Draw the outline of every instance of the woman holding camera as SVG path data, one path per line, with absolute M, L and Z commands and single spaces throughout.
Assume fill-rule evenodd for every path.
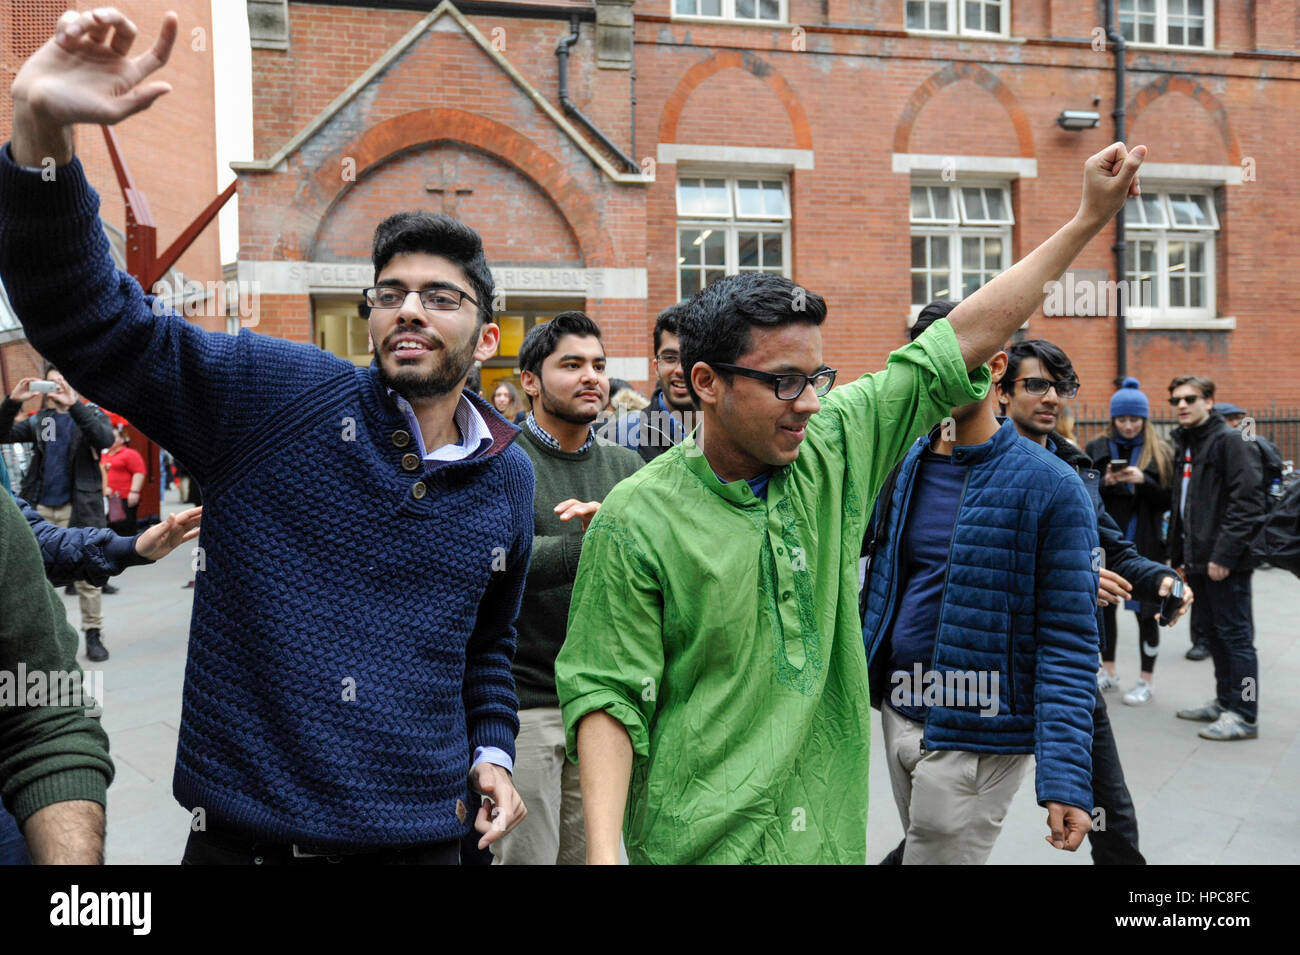
M 1173 476 L 1172 453 L 1168 444 L 1150 425 L 1149 401 L 1136 378 L 1125 378 L 1122 387 L 1111 397 L 1109 413 L 1111 423 L 1107 433 L 1089 443 L 1086 452 L 1102 474 L 1101 495 L 1107 511 L 1142 556 L 1162 563 L 1166 557 L 1163 523 Z M 1153 694 L 1153 672 L 1159 645 L 1158 605 L 1128 600 L 1124 605 L 1137 614 L 1141 671 L 1136 685 L 1123 696 L 1123 702 L 1130 705 L 1148 704 Z M 1105 637 L 1098 683 L 1103 691 L 1120 686 L 1115 661 L 1117 638 L 1117 608 L 1114 604 L 1104 607 Z

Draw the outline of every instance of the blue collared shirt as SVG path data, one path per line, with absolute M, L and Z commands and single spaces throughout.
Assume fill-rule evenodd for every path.
M 423 460 L 428 461 L 454 461 L 467 460 L 477 456 L 492 446 L 493 438 L 482 415 L 469 399 L 462 393 L 454 412 L 454 420 L 461 434 L 461 441 L 444 445 L 431 451 L 426 449 L 419 422 L 410 403 L 391 389 L 386 390 L 403 414 Z M 497 747 L 477 747 L 474 751 L 471 768 L 482 762 L 487 762 L 500 766 L 513 774 L 513 762 L 509 755 Z
M 422 458 L 427 461 L 459 461 L 476 457 L 492 445 L 493 438 L 482 415 L 469 399 L 462 393 L 454 412 L 454 421 L 461 434 L 460 442 L 446 444 L 431 451 L 426 449 L 420 425 L 412 407 L 407 400 L 389 388 L 388 393 L 402 412 L 415 439 Z

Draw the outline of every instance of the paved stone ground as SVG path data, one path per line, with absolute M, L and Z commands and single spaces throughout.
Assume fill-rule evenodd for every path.
M 1213 696 L 1212 663 L 1186 661 L 1187 623 L 1162 632 L 1162 651 L 1156 673 L 1154 701 L 1140 709 L 1121 704 L 1119 691 L 1106 695 L 1128 782 L 1136 803 L 1144 853 L 1152 864 L 1293 863 L 1300 861 L 1300 828 L 1295 823 L 1295 806 L 1300 804 L 1300 699 L 1291 689 L 1300 684 L 1300 637 L 1296 624 L 1300 581 L 1288 573 L 1272 570 L 1255 573 L 1254 602 L 1261 677 L 1261 737 L 1255 741 L 1224 744 L 1199 739 L 1198 725 L 1174 719 L 1175 710 Z M 105 727 L 109 734 L 118 775 L 110 790 L 107 859 L 110 864 L 178 863 L 189 827 L 189 815 L 172 799 L 171 786 L 192 593 L 181 586 L 191 577 L 189 551 L 176 553 L 157 565 L 132 569 L 117 580 L 122 593 L 104 598 L 105 640 L 113 655 L 105 665 Z M 1032 767 L 1012 806 L 991 861 L 1003 864 L 1089 864 L 1087 849 L 1068 855 L 1046 845 L 1045 813 L 1034 800 Z M 902 838 L 884 759 L 878 719 L 873 730 L 869 856 L 875 862 Z M 1137 628 L 1131 613 L 1121 613 L 1119 668 L 1126 690 L 1137 677 Z M 76 597 L 64 597 L 72 622 L 78 622 Z M 167 509 L 179 510 L 173 490 Z

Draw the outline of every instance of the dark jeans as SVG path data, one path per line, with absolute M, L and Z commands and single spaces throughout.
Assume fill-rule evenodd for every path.
M 1217 701 L 1221 707 L 1232 710 L 1249 721 L 1256 721 L 1258 705 L 1258 664 L 1254 641 L 1252 598 L 1252 571 L 1232 571 L 1226 579 L 1216 582 L 1206 575 L 1188 573 L 1188 579 L 1196 594 L 1193 610 L 1200 606 L 1203 622 L 1207 624 L 1208 643 L 1214 665 Z
M 1094 808 L 1103 810 L 1100 815 L 1094 810 L 1093 818 L 1094 828 L 1089 834 L 1093 863 L 1099 865 L 1143 865 L 1147 862 L 1138 850 L 1138 828 L 1134 806 L 1126 785 L 1109 717 L 1102 695 L 1098 690 L 1093 715 L 1094 726 L 1092 750 L 1092 781 Z
M 460 865 L 460 839 L 443 842 L 410 847 L 378 849 L 362 853 L 328 856 L 294 857 L 291 845 L 255 841 L 230 832 L 209 830 L 205 832 L 190 832 L 181 865 L 318 865 L 343 864 L 379 865 Z
M 1209 622 L 1208 607 L 1201 607 L 1199 597 L 1201 592 L 1195 591 L 1197 597 L 1189 613 L 1190 623 L 1190 638 L 1193 646 L 1203 645 L 1208 647 L 1210 641 L 1211 629 Z

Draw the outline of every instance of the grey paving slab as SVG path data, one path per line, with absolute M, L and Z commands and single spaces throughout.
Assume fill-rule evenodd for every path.
M 1220 813 L 1187 804 L 1176 797 L 1151 803 L 1139 810 L 1140 849 L 1150 864 L 1208 865 L 1221 863 L 1225 849 L 1239 828 L 1241 821 L 1239 816 Z
M 175 725 L 158 722 L 115 733 L 112 738 L 113 752 L 115 756 L 127 761 L 150 780 L 170 780 L 175 761 L 177 732 Z
M 127 799 L 110 792 L 108 824 L 106 836 L 105 856 L 107 864 L 178 864 L 183 851 L 191 817 L 171 796 L 170 780 L 150 784 L 135 791 Z

